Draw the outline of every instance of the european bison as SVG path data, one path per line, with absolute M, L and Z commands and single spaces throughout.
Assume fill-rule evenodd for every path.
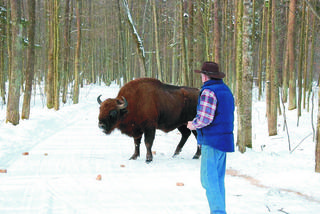
M 147 151 L 146 158 L 147 163 L 151 162 L 153 158 L 151 149 L 155 136 L 156 128 L 166 132 L 173 131 L 176 127 L 181 132 L 182 137 L 176 148 L 174 155 L 178 155 L 191 133 L 186 124 L 195 117 L 197 102 L 199 94 L 199 90 L 195 88 L 185 87 L 181 87 L 165 84 L 156 79 L 150 78 L 140 78 L 129 82 L 122 87 L 115 99 L 110 98 L 102 102 L 99 95 L 97 100 L 100 105 L 99 122 L 98 126 L 102 129 L 104 133 L 109 134 L 117 127 L 123 133 L 134 138 L 135 148 L 134 153 L 130 159 L 136 160 L 140 155 L 140 147 L 142 135 L 144 134 Z M 197 146 L 197 151 L 193 158 L 198 159 L 201 154 L 200 148 Z M 192 133 L 196 136 L 196 131 Z

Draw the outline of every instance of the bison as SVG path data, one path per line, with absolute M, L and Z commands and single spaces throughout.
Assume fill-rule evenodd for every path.
M 182 87 L 165 84 L 156 79 L 150 78 L 140 78 L 131 81 L 124 85 L 120 90 L 116 98 L 109 98 L 102 102 L 99 95 L 97 100 L 100 105 L 99 122 L 98 126 L 102 129 L 104 133 L 109 134 L 115 129 L 119 129 L 122 133 L 134 138 L 135 150 L 130 159 L 136 160 L 140 155 L 140 146 L 143 133 L 145 140 L 145 145 L 147 150 L 146 159 L 147 163 L 151 162 L 153 158 L 151 150 L 155 136 L 156 128 L 165 132 L 169 132 L 177 128 L 181 132 L 182 136 L 180 141 L 175 150 L 174 156 L 180 153 L 191 132 L 186 126 L 187 122 L 193 119 L 196 115 L 196 109 L 199 93 L 199 89 L 188 87 Z M 197 160 L 202 153 L 198 145 L 197 150 L 193 158 Z M 195 136 L 196 132 L 192 131 Z

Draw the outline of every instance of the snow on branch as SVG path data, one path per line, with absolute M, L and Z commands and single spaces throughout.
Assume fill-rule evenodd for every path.
M 142 40 L 139 35 L 136 29 L 130 12 L 127 1 L 125 0 L 123 0 L 123 4 L 127 15 L 129 25 L 131 26 L 132 33 L 135 41 L 137 45 L 137 50 L 139 57 L 140 66 L 141 70 L 141 76 L 145 76 L 146 72 L 145 57 L 145 52 Z
M 123 0 L 123 4 L 125 8 L 127 15 L 129 23 L 131 27 L 137 43 L 139 50 L 139 52 L 143 55 L 141 56 L 145 57 L 145 52 L 144 48 L 143 43 L 136 29 L 130 12 L 127 1 L 125 0 Z

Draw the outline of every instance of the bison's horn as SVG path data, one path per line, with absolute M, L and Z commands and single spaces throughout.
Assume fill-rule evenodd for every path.
M 100 98 L 102 95 L 99 95 L 97 98 L 97 101 L 100 105 L 102 102 Z
M 118 105 L 118 109 L 125 109 L 128 105 L 127 100 L 125 99 L 126 98 L 122 96 L 123 101 L 122 102 L 122 103 Z

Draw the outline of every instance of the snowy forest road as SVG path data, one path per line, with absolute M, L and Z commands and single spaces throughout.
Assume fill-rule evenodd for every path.
M 108 136 L 102 133 L 98 126 L 98 115 L 99 107 L 95 99 L 102 89 L 97 87 L 86 99 L 82 97 L 83 103 L 67 106 L 58 111 L 39 109 L 33 110 L 32 120 L 23 121 L 16 128 L 9 124 L 1 125 L 0 146 L 0 169 L 6 169 L 7 173 L 0 173 L 0 214 L 77 213 L 97 213 L 120 214 L 124 213 L 149 214 L 200 214 L 209 213 L 206 197 L 200 182 L 200 160 L 192 160 L 196 147 L 196 138 L 190 138 L 179 156 L 172 158 L 173 153 L 180 138 L 179 132 L 175 130 L 169 133 L 157 131 L 153 149 L 155 153 L 153 163 L 145 164 L 145 147 L 141 145 L 141 157 L 135 161 L 129 159 L 134 149 L 133 139 L 126 136 L 117 131 Z M 238 152 L 229 155 L 227 163 L 226 190 L 227 210 L 229 214 L 241 214 L 288 213 L 293 214 L 316 213 L 320 210 L 318 191 L 318 178 L 311 173 L 301 177 L 307 165 L 304 161 L 307 157 L 302 150 L 295 152 L 296 156 L 285 153 L 247 151 L 245 155 Z M 264 187 L 255 186 L 247 180 L 246 176 L 259 180 Z M 295 190 L 316 199 L 312 201 L 307 198 L 284 189 Z M 293 163 L 293 157 L 295 162 L 294 167 L 288 168 L 288 162 Z M 116 90 L 112 90 L 106 97 L 112 97 Z M 238 176 L 230 174 L 231 170 L 237 170 Z

